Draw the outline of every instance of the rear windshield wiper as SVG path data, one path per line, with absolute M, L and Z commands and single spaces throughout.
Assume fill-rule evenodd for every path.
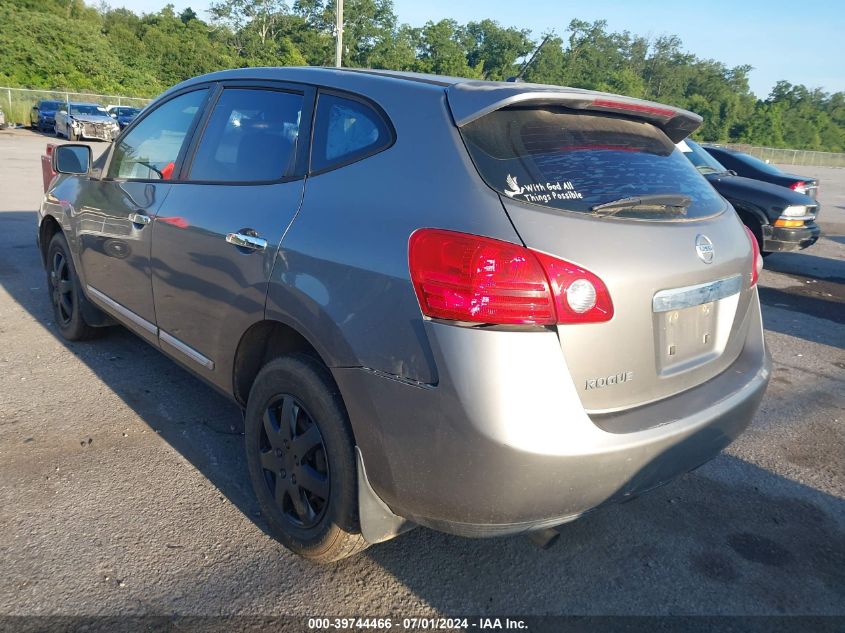
M 589 209 L 593 212 L 611 212 L 626 209 L 631 209 L 643 207 L 671 209 L 685 209 L 691 204 L 692 200 L 689 196 L 681 194 L 647 194 L 643 195 L 627 197 L 604 203 L 594 205 Z

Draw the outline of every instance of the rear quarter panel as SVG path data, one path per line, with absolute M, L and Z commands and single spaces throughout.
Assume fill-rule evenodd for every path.
M 344 88 L 373 100 L 385 110 L 396 130 L 396 141 L 390 148 L 364 160 L 307 179 L 302 209 L 283 239 L 273 270 L 266 316 L 298 326 L 332 367 L 365 367 L 415 382 L 436 384 L 437 374 L 408 270 L 407 247 L 410 234 L 420 227 L 438 227 L 483 235 L 519 243 L 518 236 L 506 216 L 497 195 L 479 179 L 450 116 L 443 87 L 354 75 L 339 78 L 334 88 Z

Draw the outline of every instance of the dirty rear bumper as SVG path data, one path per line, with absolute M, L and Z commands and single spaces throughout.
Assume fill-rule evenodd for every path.
M 758 299 L 755 295 L 747 317 L 753 319 L 743 352 L 726 371 L 696 388 L 642 407 L 591 417 L 582 408 L 554 332 L 509 332 L 460 328 L 431 322 L 426 324 L 440 376 L 437 386 L 413 384 L 366 368 L 333 370 L 345 400 L 372 488 L 396 515 L 439 530 L 469 536 L 492 536 L 518 533 L 562 524 L 606 503 L 625 500 L 677 477 L 714 457 L 747 427 L 758 407 L 770 377 L 771 363 L 763 342 Z

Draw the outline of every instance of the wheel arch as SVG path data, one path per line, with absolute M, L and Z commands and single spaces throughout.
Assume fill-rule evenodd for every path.
M 44 216 L 39 227 L 39 247 L 43 265 L 46 265 L 47 252 L 50 242 L 56 233 L 63 233 L 63 230 L 58 220 L 53 216 L 48 214 Z
M 729 200 L 742 221 L 745 223 L 746 218 L 754 220 L 759 223 L 761 227 L 765 225 L 772 224 L 770 220 L 762 209 L 750 203 L 731 200 Z
M 271 360 L 292 353 L 300 353 L 309 355 L 328 367 L 323 357 L 316 348 L 303 334 L 293 327 L 281 321 L 266 319 L 252 324 L 243 334 L 237 346 L 232 371 L 232 392 L 235 399 L 240 405 L 245 406 L 251 388 L 257 375 L 263 366 Z

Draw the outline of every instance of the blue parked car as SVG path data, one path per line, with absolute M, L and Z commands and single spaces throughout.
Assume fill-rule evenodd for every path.
M 106 108 L 109 113 L 118 123 L 121 130 L 127 126 L 141 111 L 141 109 L 135 107 L 110 105 Z
M 55 116 L 57 111 L 62 109 L 65 105 L 64 101 L 48 100 L 39 100 L 32 108 L 30 114 L 30 127 L 42 132 L 54 132 L 55 128 Z

